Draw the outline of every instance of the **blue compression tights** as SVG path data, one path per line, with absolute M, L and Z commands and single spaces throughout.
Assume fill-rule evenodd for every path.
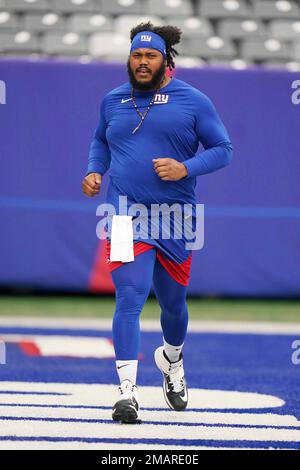
M 134 262 L 124 264 L 111 272 L 116 291 L 116 308 L 113 321 L 113 340 L 117 360 L 137 360 L 140 346 L 140 333 L 139 316 L 147 299 L 153 282 L 154 291 L 161 308 L 161 324 L 164 338 L 170 345 L 179 346 L 184 343 L 188 322 L 188 315 L 186 301 L 186 287 L 176 282 L 161 265 L 156 258 L 156 250 L 152 249 L 135 257 Z

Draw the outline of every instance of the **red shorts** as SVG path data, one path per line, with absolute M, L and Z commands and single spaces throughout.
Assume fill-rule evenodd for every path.
M 135 242 L 134 245 L 134 255 L 135 257 L 143 253 L 152 249 L 156 249 L 156 258 L 174 280 L 180 284 L 185 286 L 189 286 L 191 264 L 192 254 L 182 263 L 177 263 L 169 259 L 157 248 L 149 244 L 142 242 Z M 111 272 L 119 267 L 124 263 L 120 262 L 110 262 L 110 242 L 106 240 L 106 257 L 108 265 L 110 272 Z

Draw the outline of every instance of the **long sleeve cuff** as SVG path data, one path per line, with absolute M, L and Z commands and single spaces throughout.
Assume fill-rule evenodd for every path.
M 98 173 L 102 175 L 102 176 L 106 173 L 107 169 L 101 162 L 97 161 L 90 161 L 88 164 L 88 168 L 86 174 L 86 175 L 90 173 Z
M 210 173 L 226 166 L 231 162 L 232 158 L 232 146 L 230 143 L 226 143 L 210 148 L 187 160 L 183 162 L 188 172 L 186 177 L 188 178 Z

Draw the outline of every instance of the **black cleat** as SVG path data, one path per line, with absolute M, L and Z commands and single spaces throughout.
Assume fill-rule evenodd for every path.
M 120 398 L 113 407 L 112 412 L 112 419 L 119 422 L 129 424 L 139 424 L 142 422 L 138 417 L 139 406 L 137 399 L 137 387 L 128 380 L 124 380 L 119 388 Z
M 162 373 L 164 379 L 163 384 L 164 397 L 168 406 L 176 411 L 183 411 L 187 407 L 188 401 L 188 390 L 184 375 L 183 362 L 183 358 L 182 354 L 177 362 L 170 362 L 162 346 L 157 348 L 154 354 L 155 363 Z

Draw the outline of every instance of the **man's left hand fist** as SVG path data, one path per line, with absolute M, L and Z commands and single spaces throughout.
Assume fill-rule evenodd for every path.
M 187 170 L 184 164 L 177 161 L 177 160 L 170 158 L 158 158 L 152 160 L 154 164 L 154 169 L 157 175 L 164 181 L 177 181 L 187 176 Z

